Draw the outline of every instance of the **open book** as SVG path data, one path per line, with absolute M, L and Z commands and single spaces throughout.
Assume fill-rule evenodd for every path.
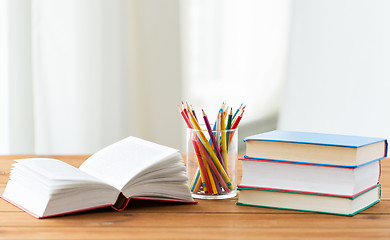
M 185 168 L 181 155 L 177 150 L 134 137 L 128 137 L 99 151 L 86 160 L 78 169 L 59 160 L 44 158 L 21 159 L 16 161 L 10 175 L 10 179 L 3 194 L 2 198 L 38 218 L 48 217 L 110 206 L 117 210 L 123 210 L 131 198 L 142 198 L 166 201 L 194 202 L 187 184 L 188 179 L 185 174 Z

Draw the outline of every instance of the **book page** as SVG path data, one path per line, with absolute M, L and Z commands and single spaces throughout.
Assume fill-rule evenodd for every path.
M 102 181 L 94 177 L 89 175 L 82 171 L 66 163 L 56 159 L 44 158 L 31 158 L 29 159 L 21 159 L 15 161 L 18 162 L 13 165 L 19 165 L 29 169 L 35 172 L 39 175 L 44 176 L 44 178 L 53 181 L 59 181 L 64 180 L 64 181 L 87 182 L 95 182 L 102 183 Z
M 98 178 L 120 190 L 135 176 L 140 172 L 153 165 L 169 158 L 177 154 L 178 150 L 164 146 L 134 137 L 128 137 L 99 151 L 86 160 L 80 167 L 81 170 L 89 174 Z
M 33 158 L 29 159 L 24 159 L 16 160 L 10 173 L 10 179 L 2 196 L 34 216 L 39 217 L 68 213 L 69 212 L 110 205 L 114 204 L 119 193 L 117 189 L 99 179 L 84 172 L 79 169 L 59 160 L 47 158 Z

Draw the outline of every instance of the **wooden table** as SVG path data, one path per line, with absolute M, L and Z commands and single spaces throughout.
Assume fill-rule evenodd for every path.
M 353 217 L 349 217 L 252 207 L 235 205 L 237 199 L 221 200 L 199 200 L 198 204 L 179 204 L 133 200 L 124 212 L 116 212 L 109 208 L 47 219 L 36 219 L 8 203 L 0 199 L 0 239 L 146 239 L 331 239 L 390 239 L 390 159 L 382 161 L 382 201 L 374 206 Z M 0 156 L 0 192 L 2 193 L 9 178 L 9 173 L 13 159 L 29 157 L 34 156 Z M 78 167 L 88 156 L 50 156 L 64 161 L 74 166 Z

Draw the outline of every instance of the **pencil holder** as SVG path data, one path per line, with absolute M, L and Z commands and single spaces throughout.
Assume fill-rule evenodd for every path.
M 186 140 L 186 159 L 187 173 L 189 180 L 189 184 L 193 198 L 206 199 L 223 199 L 235 197 L 237 193 L 236 166 L 238 155 L 238 129 L 214 131 L 209 132 L 205 126 L 201 126 L 201 130 L 191 129 L 187 129 Z

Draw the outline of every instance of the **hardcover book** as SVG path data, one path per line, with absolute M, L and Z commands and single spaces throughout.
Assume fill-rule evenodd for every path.
M 302 193 L 298 192 L 284 191 L 272 190 L 259 188 L 255 189 L 251 188 L 245 188 L 239 187 L 240 192 L 237 205 L 243 205 L 291 210 L 305 211 L 341 215 L 352 216 L 366 209 L 380 201 L 381 189 L 381 185 L 377 185 L 356 196 L 352 197 L 345 197 L 315 194 Z
M 241 184 L 239 186 L 245 188 L 260 188 L 274 190 L 282 190 L 322 194 L 336 195 L 346 197 L 352 197 L 357 195 L 378 184 L 380 176 L 380 161 L 375 161 L 357 168 L 345 167 L 339 167 L 319 165 L 295 163 L 279 161 L 273 161 L 254 159 L 241 158 L 243 173 Z
M 246 146 L 246 153 L 245 158 L 260 159 L 274 161 L 280 161 L 334 166 L 347 167 L 356 167 L 383 159 L 387 156 L 387 140 L 382 138 L 361 137 L 344 135 L 330 134 L 299 132 L 277 130 L 269 132 L 255 135 L 245 138 Z
M 181 155 L 178 150 L 150 142 L 134 137 L 128 137 L 99 151 L 91 156 L 78 168 L 74 167 L 59 160 L 44 158 L 36 158 L 16 160 L 11 171 L 10 179 L 2 196 L 3 199 L 13 204 L 37 218 L 43 218 L 83 211 L 110 206 L 117 210 L 123 210 L 131 198 L 151 199 L 165 201 L 176 201 L 194 203 L 187 182 L 187 178 L 185 174 L 185 167 Z

